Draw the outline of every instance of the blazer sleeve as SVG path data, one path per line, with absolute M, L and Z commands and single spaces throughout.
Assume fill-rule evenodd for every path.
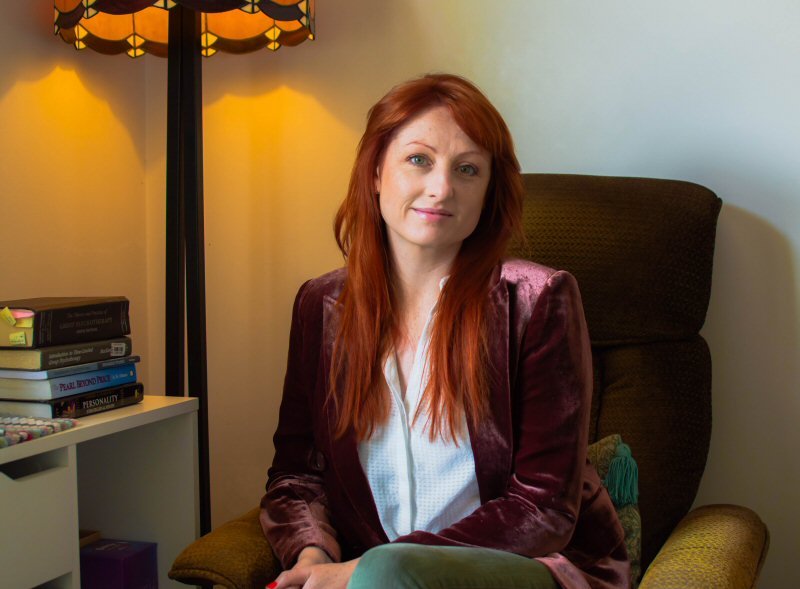
M 319 321 L 313 321 L 313 313 L 321 313 L 321 302 L 309 294 L 309 282 L 299 289 L 293 309 L 287 368 L 277 430 L 274 436 L 275 457 L 268 473 L 266 492 L 261 501 L 260 521 L 265 534 L 284 569 L 293 566 L 301 550 L 308 546 L 317 546 L 326 552 L 336 563 L 342 558 L 335 530 L 330 522 L 330 515 L 314 442 L 312 396 L 316 386 L 317 369 L 320 353 Z
M 531 288 L 532 309 L 528 323 L 522 329 L 517 365 L 509 367 L 514 452 L 511 472 L 504 493 L 485 502 L 470 515 L 437 533 L 417 531 L 399 538 L 394 541 L 435 545 L 484 546 L 532 557 L 539 557 L 563 550 L 569 542 L 576 524 L 581 500 L 583 470 L 586 459 L 591 388 L 591 353 L 580 296 L 575 279 L 567 272 L 556 272 L 549 277 L 538 295 Z

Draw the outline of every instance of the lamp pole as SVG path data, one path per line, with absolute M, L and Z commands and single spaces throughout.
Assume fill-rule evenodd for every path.
M 202 87 L 201 52 L 210 55 L 216 52 L 215 42 L 222 41 L 220 49 L 233 53 L 247 52 L 264 47 L 275 50 L 284 45 L 293 46 L 314 37 L 314 0 L 263 0 L 257 8 L 256 3 L 237 0 L 175 0 L 171 2 L 104 0 L 60 0 L 55 2 L 55 31 L 64 40 L 79 49 L 90 48 L 105 54 L 126 53 L 134 58 L 149 52 L 164 56 L 162 20 L 150 20 L 158 14 L 149 10 L 156 5 L 169 11 L 167 41 L 168 71 L 165 304 L 165 394 L 171 396 L 190 396 L 199 398 L 198 425 L 200 528 L 203 535 L 210 530 L 210 489 L 206 321 L 203 191 Z M 253 22 L 262 31 L 249 37 L 220 38 L 211 33 L 207 38 L 209 47 L 201 47 L 201 18 L 207 18 L 207 11 L 235 14 L 245 20 L 256 19 L 243 29 L 253 34 Z M 147 9 L 144 20 L 147 24 L 138 30 L 135 15 Z M 119 19 L 129 28 L 127 36 L 119 37 Z M 101 12 L 106 15 L 96 27 L 92 17 Z
M 210 475 L 209 462 L 206 316 L 203 195 L 202 76 L 200 46 L 200 13 L 178 4 L 169 13 L 168 68 L 166 238 L 166 301 L 165 386 L 167 396 L 185 396 L 184 374 L 188 374 L 188 394 L 199 399 L 198 426 L 200 522 L 201 535 L 210 531 Z

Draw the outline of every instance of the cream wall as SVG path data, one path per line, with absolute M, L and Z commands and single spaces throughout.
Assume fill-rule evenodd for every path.
M 149 354 L 146 333 L 148 279 L 145 235 L 147 220 L 145 204 L 145 140 L 144 69 L 130 60 L 111 61 L 97 54 L 79 53 L 52 35 L 53 3 L 39 0 L 22 2 L 4 2 L 0 30 L 0 200 L 2 224 L 0 247 L 4 271 L 0 284 L 0 300 L 35 296 L 126 295 L 131 301 L 131 321 L 135 352 L 144 358 L 140 365 L 142 380 L 148 385 Z
M 489 4 L 475 0 L 374 2 L 323 0 L 317 3 L 318 41 L 272 53 L 204 60 L 206 226 L 213 519 L 216 524 L 256 504 L 272 454 L 271 438 L 279 399 L 293 296 L 301 282 L 340 263 L 331 232 L 331 218 L 343 194 L 366 110 L 392 83 L 431 69 L 460 72 L 481 85 L 509 120 L 525 171 L 637 175 L 689 179 L 714 189 L 725 202 L 720 220 L 712 301 L 705 333 L 714 354 L 714 429 L 711 452 L 698 503 L 733 502 L 753 506 L 771 527 L 772 545 L 761 587 L 780 589 L 800 582 L 793 561 L 799 515 L 794 499 L 800 476 L 796 450 L 800 446 L 798 264 L 800 249 L 800 122 L 799 5 L 791 0 L 770 0 L 756 5 L 718 1 L 655 3 L 511 0 Z M 77 53 L 50 36 L 52 11 L 49 0 L 8 3 L 0 33 L 0 169 L 6 185 L 0 198 L 6 212 L 0 242 L 10 271 L 0 284 L 0 298 L 58 292 L 121 292 L 133 299 L 134 335 L 150 393 L 163 382 L 163 222 L 166 67 L 161 59 L 138 61 Z

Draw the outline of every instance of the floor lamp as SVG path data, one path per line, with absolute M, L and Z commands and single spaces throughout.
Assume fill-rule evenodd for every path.
M 244 53 L 265 48 L 274 51 L 285 45 L 293 46 L 314 37 L 314 0 L 55 0 L 55 33 L 78 49 L 88 49 L 109 55 L 124 54 L 134 57 L 150 54 L 168 58 L 166 234 L 166 328 L 165 391 L 167 395 L 198 397 L 200 406 L 198 417 L 201 535 L 211 530 L 206 352 L 205 263 L 204 252 L 202 99 L 202 79 L 201 56 L 210 57 L 217 52 Z

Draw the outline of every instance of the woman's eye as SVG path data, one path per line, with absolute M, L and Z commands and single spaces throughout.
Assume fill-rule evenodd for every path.
M 470 164 L 463 164 L 458 167 L 458 171 L 462 174 L 469 176 L 475 176 L 478 172 L 477 168 Z
M 413 155 L 408 158 L 409 162 L 415 165 L 419 166 L 424 165 L 427 163 L 427 159 L 425 156 L 421 155 Z

